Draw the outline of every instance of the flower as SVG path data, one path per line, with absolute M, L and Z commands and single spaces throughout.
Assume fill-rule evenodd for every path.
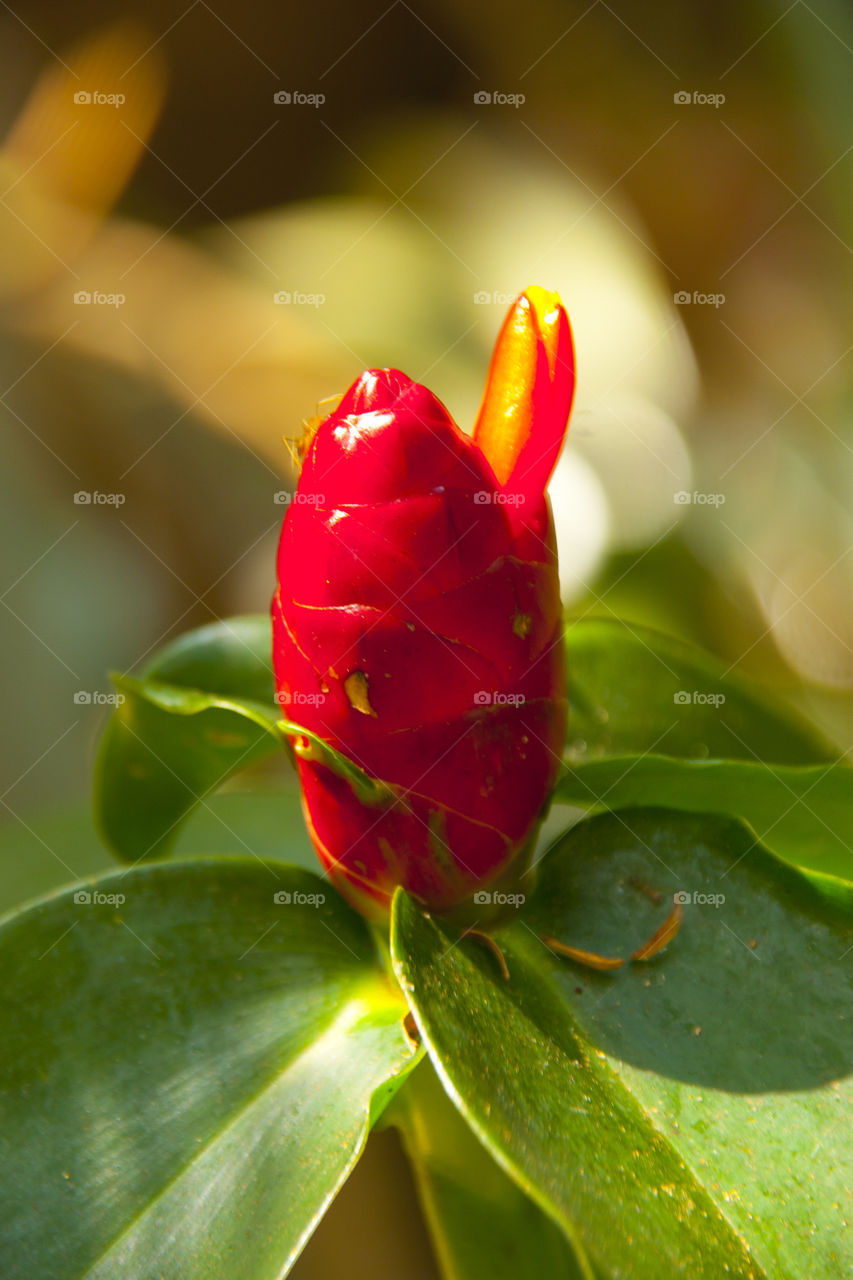
M 473 437 L 465 436 L 433 393 L 392 368 L 363 372 L 307 445 L 298 487 L 285 517 L 278 553 L 278 588 L 273 601 L 273 659 L 279 700 L 291 719 L 311 731 L 370 775 L 391 785 L 383 803 L 368 803 L 341 774 L 311 752 L 298 759 L 304 811 L 315 849 L 335 885 L 364 913 L 379 916 L 400 884 L 434 910 L 448 910 L 506 881 L 506 873 L 523 865 L 549 801 L 565 739 L 567 714 L 565 663 L 555 541 L 545 487 L 563 443 L 574 388 L 574 355 L 568 319 L 557 295 L 530 287 L 512 306 L 499 335 Z

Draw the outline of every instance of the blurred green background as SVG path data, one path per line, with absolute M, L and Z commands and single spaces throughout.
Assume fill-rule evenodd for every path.
M 5 832 L 3 906 L 109 863 L 92 835 L 87 806 L 93 755 L 108 710 L 108 669 L 132 670 L 165 639 L 209 619 L 268 608 L 282 493 L 294 482 L 287 440 L 367 365 L 395 365 L 434 388 L 464 427 L 472 424 L 496 331 L 511 297 L 531 282 L 560 290 L 576 327 L 579 379 L 571 436 L 552 486 L 567 609 L 635 619 L 697 642 L 806 710 L 846 753 L 852 744 L 853 614 L 850 277 L 853 246 L 853 13 L 841 3 L 650 4 L 531 0 L 522 7 L 424 0 L 314 6 L 233 0 L 60 5 L 44 0 L 1 9 L 0 298 L 2 633 L 6 733 L 0 745 Z M 184 850 L 254 848 L 275 856 L 275 801 L 226 794 L 199 818 Z M 403 1210 L 407 1275 L 431 1274 L 427 1247 Z M 301 1265 L 330 1275 L 323 1235 Z M 400 1184 L 394 1152 L 375 1176 Z

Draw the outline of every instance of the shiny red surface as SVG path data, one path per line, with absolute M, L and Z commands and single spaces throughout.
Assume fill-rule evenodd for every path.
M 319 735 L 369 773 L 400 788 L 398 802 L 382 808 L 363 805 L 345 782 L 320 763 L 299 762 L 305 812 L 318 854 L 335 882 L 361 909 L 382 908 L 399 883 L 439 910 L 455 906 L 501 874 L 534 832 L 555 778 L 566 729 L 566 687 L 557 568 L 547 503 L 542 493 L 509 508 L 484 456 L 431 393 L 396 370 L 371 370 L 362 375 L 313 438 L 282 532 L 278 558 L 278 589 L 273 604 L 274 662 L 277 685 L 287 716 Z M 354 673 L 368 693 L 366 708 L 348 696 L 345 683 Z

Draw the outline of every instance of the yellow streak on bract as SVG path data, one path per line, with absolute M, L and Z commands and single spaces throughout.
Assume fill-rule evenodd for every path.
M 344 681 L 344 690 L 353 709 L 363 714 L 376 718 L 376 713 L 369 701 L 368 679 L 364 672 L 357 670 L 349 674 Z
M 523 449 L 535 428 L 532 416 L 532 395 L 535 384 L 539 351 L 544 350 L 550 374 L 553 379 L 556 366 L 560 312 L 559 294 L 531 285 L 519 296 L 506 317 L 495 345 L 483 399 L 473 433 L 475 442 L 479 446 L 493 470 L 500 486 L 506 484 Z
M 531 615 L 522 613 L 516 613 L 513 618 L 512 629 L 515 635 L 522 639 L 526 637 L 530 631 L 532 623 Z
M 557 334 L 561 304 L 559 292 L 546 290 L 539 286 L 529 286 L 525 292 L 533 307 L 537 320 L 540 334 L 548 364 L 552 379 L 556 369 L 557 353 Z
M 474 430 L 474 438 L 493 470 L 500 485 L 505 484 L 531 431 L 530 394 L 535 379 L 538 337 L 528 298 L 522 294 L 511 309 L 503 325 L 495 346 L 483 399 Z

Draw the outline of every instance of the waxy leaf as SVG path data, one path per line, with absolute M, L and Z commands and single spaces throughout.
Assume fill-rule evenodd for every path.
M 123 697 L 106 730 L 99 753 L 95 782 L 95 814 L 103 839 L 121 860 L 133 862 L 164 856 L 173 850 L 181 825 L 203 799 L 235 773 L 278 749 L 289 748 L 300 758 L 316 760 L 345 779 L 363 803 L 378 806 L 394 803 L 397 793 L 392 786 L 369 776 L 310 730 L 282 716 L 271 689 L 272 676 L 266 657 L 261 660 L 261 645 L 269 646 L 269 620 L 245 618 L 201 628 L 164 650 L 142 679 L 115 675 L 112 682 Z
M 421 1202 L 444 1280 L 540 1280 L 547 1276 L 568 1280 L 587 1280 L 591 1273 L 587 1259 L 579 1260 L 562 1230 L 514 1183 L 488 1153 L 449 1101 L 430 1063 L 426 1060 L 410 1076 L 386 1116 L 399 1127 L 413 1167 Z
M 270 628 L 267 619 L 237 618 L 191 631 L 165 647 L 144 670 L 141 680 L 118 676 L 114 682 L 124 699 L 112 716 L 100 745 L 95 774 L 95 815 L 102 838 L 119 858 L 129 862 L 162 856 L 172 849 L 181 823 L 203 798 L 237 771 L 280 749 L 274 727 L 281 714 L 275 702 L 270 657 Z
M 654 631 L 628 623 L 598 619 L 567 623 L 566 641 L 569 670 L 569 759 L 574 763 L 606 756 L 627 756 L 651 751 L 675 757 L 762 760 L 785 764 L 807 764 L 833 760 L 837 754 L 796 712 L 770 702 L 759 686 L 740 677 L 717 658 Z
M 170 853 L 182 822 L 204 798 L 235 773 L 289 743 L 308 758 L 315 757 L 346 777 L 364 802 L 382 805 L 393 793 L 296 724 L 283 720 L 275 699 L 270 661 L 270 622 L 263 616 L 238 618 L 196 629 L 166 646 L 137 677 L 117 677 L 117 687 L 126 699 L 116 710 L 104 734 L 96 770 L 95 801 L 97 824 L 106 843 L 123 860 L 133 862 Z M 567 635 L 571 702 L 569 759 L 574 767 L 604 757 L 646 752 L 692 759 L 762 759 L 785 765 L 833 761 L 834 751 L 793 713 L 772 708 L 754 686 L 729 674 L 718 660 L 646 629 L 594 618 L 569 625 Z M 588 807 L 591 792 L 581 781 L 560 797 Z M 671 803 L 664 794 L 652 803 Z
M 772 856 L 737 822 L 663 811 L 629 809 L 580 822 L 544 859 L 536 889 L 513 921 L 497 932 L 511 975 L 501 982 L 488 949 L 428 918 L 401 892 L 396 899 L 393 932 L 395 963 L 436 1069 L 460 1111 L 500 1163 L 550 1214 L 578 1234 L 601 1274 L 652 1280 L 670 1276 L 833 1280 L 853 1268 L 851 1220 L 853 1093 L 853 912 L 841 909 L 805 877 Z M 560 958 L 540 940 L 544 936 L 606 955 L 629 956 L 665 920 L 676 892 L 685 899 L 683 925 L 667 949 L 652 959 L 605 975 Z
M 617 808 L 640 805 L 737 816 L 749 823 L 757 838 L 780 856 L 809 869 L 853 880 L 853 768 L 838 762 L 827 765 L 803 766 L 770 765 L 753 760 L 684 760 L 651 754 L 586 761 L 568 768 L 556 787 L 555 798 L 586 809 Z
M 276 1280 L 287 1270 L 359 1156 L 371 1120 L 376 1118 L 418 1056 L 402 1025 L 406 1005 L 379 968 L 369 928 L 322 879 L 279 863 L 275 872 L 245 858 L 161 864 L 114 874 L 34 905 L 0 925 L 0 963 L 6 978 L 0 1008 L 0 1256 L 4 1280 L 114 1280 L 121 1276 L 217 1280 Z

